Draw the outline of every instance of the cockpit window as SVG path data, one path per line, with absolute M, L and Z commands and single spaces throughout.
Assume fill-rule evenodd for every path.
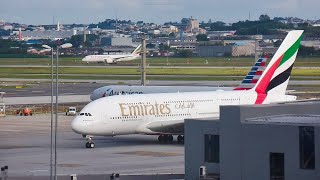
M 78 114 L 81 116 L 85 115 L 86 116 L 92 116 L 91 113 L 82 113 Z

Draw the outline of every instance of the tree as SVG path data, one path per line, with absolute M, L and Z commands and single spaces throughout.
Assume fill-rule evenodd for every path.
M 74 47 L 80 47 L 78 46 L 83 45 L 89 47 L 93 46 L 94 42 L 99 38 L 97 35 L 93 34 L 87 34 L 86 37 L 86 41 L 87 42 L 83 43 L 83 35 L 75 35 L 70 38 L 69 42 L 74 45 L 72 46 Z
M 175 38 L 176 36 L 174 32 L 172 32 L 168 35 L 169 37 L 170 38 Z
M 161 51 L 170 50 L 170 47 L 168 45 L 161 43 L 159 45 L 159 50 Z
M 259 20 L 260 21 L 270 21 L 270 17 L 266 14 L 264 15 L 260 15 Z
M 99 53 L 100 55 L 104 53 L 104 51 L 101 47 L 98 51 L 98 55 Z
M 0 37 L 3 36 L 9 36 L 10 35 L 10 31 L 2 29 L 0 29 Z
M 206 34 L 198 34 L 196 37 L 197 41 L 209 41 L 209 40 Z

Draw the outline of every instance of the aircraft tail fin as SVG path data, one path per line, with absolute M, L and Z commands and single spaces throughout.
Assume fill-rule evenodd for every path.
M 235 88 L 234 90 L 248 90 L 254 87 L 254 86 L 258 81 L 262 74 L 265 69 L 266 62 L 269 56 L 266 54 L 262 54 L 258 60 L 256 62 L 249 72 L 240 84 L 240 85 Z
M 142 45 L 140 44 L 130 53 L 136 55 L 141 53 L 141 51 Z
M 296 58 L 302 37 L 303 30 L 293 30 L 288 33 L 286 37 L 266 68 L 261 77 L 255 86 L 250 90 L 254 90 L 257 94 L 257 98 L 255 104 L 262 104 L 268 96 L 276 94 L 277 95 L 285 95 L 285 94 L 290 77 L 294 62 Z

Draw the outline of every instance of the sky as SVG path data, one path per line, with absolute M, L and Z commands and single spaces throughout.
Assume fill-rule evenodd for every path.
M 231 23 L 249 19 L 250 13 L 250 20 L 256 20 L 262 14 L 268 14 L 271 18 L 276 17 L 297 17 L 305 19 L 320 19 L 320 15 L 318 9 L 320 6 L 320 0 L 0 0 L 0 18 L 8 22 L 13 22 L 36 25 L 43 24 L 51 24 L 58 21 L 63 24 L 78 23 L 85 23 L 83 24 L 103 22 L 106 19 L 111 19 L 130 20 L 135 21 L 142 20 L 146 22 L 162 23 L 172 21 L 179 21 L 184 17 L 191 17 L 207 22 L 210 18 L 213 22 L 218 20 Z

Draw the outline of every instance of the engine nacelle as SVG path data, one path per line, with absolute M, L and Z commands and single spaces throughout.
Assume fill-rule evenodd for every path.
M 109 58 L 104 60 L 105 62 L 106 63 L 111 64 L 115 63 L 114 59 Z

